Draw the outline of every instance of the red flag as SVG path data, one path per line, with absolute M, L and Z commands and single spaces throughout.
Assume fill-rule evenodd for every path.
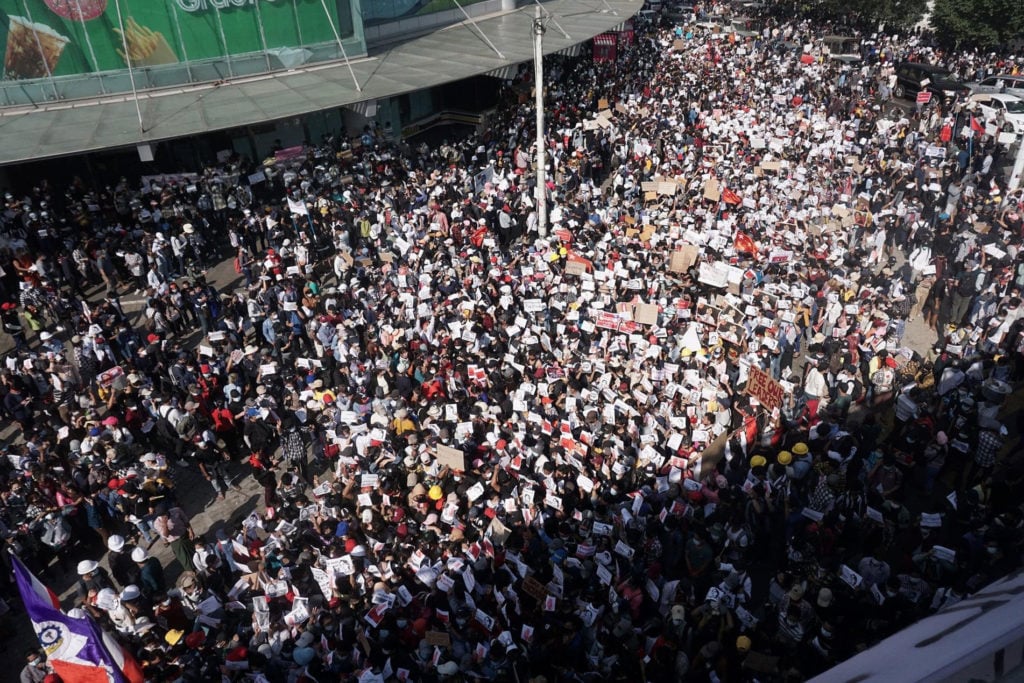
M 77 683 L 108 683 L 109 680 L 108 673 L 102 669 L 93 665 L 81 664 L 59 660 L 55 660 L 50 664 L 55 672 L 62 680 L 69 681 L 74 681 Z
M 742 200 L 741 201 L 741 197 L 734 192 L 730 188 L 725 188 L 722 192 L 721 197 L 722 201 L 728 204 L 740 204 Z
M 748 253 L 756 255 L 758 251 L 757 247 L 753 239 L 748 235 L 742 232 L 738 232 L 734 240 L 734 247 L 737 252 Z
M 470 237 L 470 242 L 477 248 L 481 248 L 484 240 L 487 234 L 487 227 L 479 227 Z
M 970 118 L 970 123 L 972 131 L 978 132 L 980 134 L 985 134 L 985 127 L 978 122 L 972 115 Z

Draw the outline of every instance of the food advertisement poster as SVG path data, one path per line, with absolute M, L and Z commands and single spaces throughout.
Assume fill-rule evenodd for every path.
M 272 67 L 293 67 L 306 61 L 313 54 L 301 47 L 335 41 L 335 28 L 343 38 L 353 33 L 348 0 L 149 0 L 0 0 L 0 46 L 4 53 L 4 80 L 31 79 L 112 71 L 128 68 L 154 67 L 249 53 L 267 53 L 279 59 Z

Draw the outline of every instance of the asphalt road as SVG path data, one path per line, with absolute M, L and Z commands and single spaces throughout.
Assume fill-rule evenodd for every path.
M 183 509 L 191 518 L 195 531 L 211 540 L 221 527 L 237 528 L 245 517 L 262 506 L 262 489 L 249 474 L 249 465 L 234 463 L 230 467 L 230 475 L 240 488 L 229 492 L 224 500 L 218 502 L 214 491 L 195 466 L 186 467 L 171 465 L 171 472 Z M 79 539 L 66 572 L 54 563 L 48 569 L 43 581 L 59 595 L 65 608 L 72 605 L 77 576 L 73 568 L 80 559 L 96 559 L 106 568 L 106 551 L 98 537 Z M 23 652 L 37 644 L 30 623 L 18 604 L 14 604 L 12 613 L 0 617 L 0 652 L 7 652 L 20 669 Z M 225 259 L 207 272 L 207 279 L 222 291 L 232 291 L 239 283 L 239 276 L 234 272 L 232 259 Z M 937 335 L 918 320 L 907 324 L 905 343 L 922 352 L 935 342 Z M 182 570 L 165 543 L 159 540 L 148 550 L 164 564 L 169 586 Z M 122 306 L 137 326 L 142 315 L 143 300 L 139 296 L 122 291 Z M 0 431 L 0 437 L 7 443 L 21 438 L 16 425 L 7 422 Z M 0 340 L 0 353 L 6 354 L 12 347 L 10 338 L 3 334 Z M 89 291 L 90 299 L 100 298 L 104 292 L 101 287 Z M 856 422 L 864 415 L 853 412 L 852 421 Z M 193 344 L 199 344 L 198 332 L 189 341 Z M 34 334 L 30 340 L 34 347 L 39 342 Z M 9 679 L 4 675 L 0 675 L 0 680 Z M 1015 435 L 1011 435 L 1010 441 L 1016 441 Z

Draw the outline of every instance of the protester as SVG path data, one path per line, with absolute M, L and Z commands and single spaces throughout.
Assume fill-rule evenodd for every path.
M 657 27 L 640 20 L 613 62 L 549 58 L 548 225 L 538 223 L 527 73 L 509 82 L 486 132 L 432 148 L 394 144 L 369 127 L 350 141 L 259 168 L 242 159 L 133 191 L 127 179 L 101 193 L 74 188 L 62 200 L 49 186 L 7 203 L 5 227 L 15 249 L 5 290 L 46 334 L 17 337 L 20 318 L 4 313 L 4 329 L 13 336 L 1 403 L 25 437 L 9 449 L 2 512 L 9 548 L 35 571 L 51 562 L 38 543 L 54 512 L 105 535 L 113 583 L 93 555 L 79 563 L 78 602 L 119 636 L 152 680 L 573 680 L 589 675 L 617 681 L 805 679 L 1018 567 L 1021 513 L 1004 482 L 1021 480 L 1019 455 L 999 456 L 1009 435 L 1000 409 L 1023 372 L 1019 193 L 1004 192 L 998 136 L 976 136 L 962 100 L 896 107 L 884 97 L 898 61 L 943 59 L 961 75 L 988 69 L 992 59 L 941 54 L 919 36 L 876 35 L 861 42 L 865 60 L 853 68 L 825 57 L 823 27 L 766 16 L 754 36 L 684 23 Z M 174 481 L 174 469 L 200 472 L 219 500 L 248 473 L 265 491 L 242 525 L 194 530 Z M 71 258 L 32 270 L 41 228 L 30 213 L 44 201 Z M 235 259 L 239 287 L 219 292 L 202 272 L 218 258 Z M 157 536 L 174 552 L 177 577 L 145 550 Z M 122 281 L 145 290 L 138 320 L 124 310 Z M 915 348 L 920 315 L 935 334 Z M 71 473 L 80 495 L 62 489 L 58 472 Z M 700 5 L 694 20 L 727 10 Z M 98 285 L 102 300 L 82 299 L 81 292 Z

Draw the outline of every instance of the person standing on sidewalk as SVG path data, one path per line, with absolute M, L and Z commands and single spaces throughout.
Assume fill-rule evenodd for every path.
M 195 571 L 192 559 L 195 551 L 193 543 L 195 535 L 188 518 L 180 507 L 167 508 L 166 504 L 161 503 L 156 509 L 156 517 L 153 521 L 153 528 L 170 548 L 184 571 Z
M 17 309 L 17 304 L 10 302 L 4 302 L 0 307 L 0 320 L 2 320 L 3 331 L 10 335 L 15 345 L 15 352 L 20 351 L 27 346 L 27 342 L 23 325 L 20 319 Z
M 308 459 L 307 454 L 308 450 L 307 443 L 296 419 L 291 417 L 284 419 L 283 432 L 280 440 L 283 459 L 287 462 L 289 467 L 295 468 L 300 476 L 308 482 Z
M 217 500 L 223 500 L 229 488 L 227 469 L 228 454 L 206 439 L 201 439 L 197 442 L 194 456 L 202 474 L 211 484 L 216 494 Z

